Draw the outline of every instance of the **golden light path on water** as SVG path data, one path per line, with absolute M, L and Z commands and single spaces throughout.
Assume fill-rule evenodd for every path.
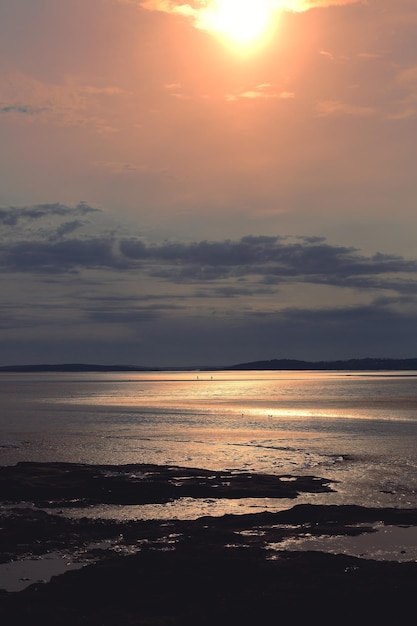
M 288 372 L 193 372 L 4 374 L 0 376 L 2 411 L 0 415 L 0 464 L 9 465 L 21 461 L 57 461 L 110 465 L 145 463 L 241 472 L 263 472 L 287 477 L 305 475 L 326 478 L 334 489 L 331 493 L 300 495 L 296 498 L 182 498 L 163 504 L 72 507 L 58 514 L 67 516 L 126 520 L 137 519 L 193 519 L 207 515 L 215 516 L 285 510 L 302 503 L 325 504 L 357 504 L 365 506 L 415 508 L 417 499 L 417 373 Z M 301 541 L 269 546 L 272 559 L 282 549 L 313 549 L 342 552 L 368 558 L 416 560 L 415 529 L 376 526 L 371 538 L 305 538 Z M 20 570 L 13 572 L 8 564 L 0 572 L 0 585 L 19 584 Z M 47 569 L 58 573 L 74 566 L 57 555 L 53 562 L 46 562 Z M 39 564 L 28 561 L 21 565 L 31 571 L 28 577 L 37 576 Z
M 271 372 L 184 372 L 33 374 L 3 376 L 0 380 L 3 404 L 1 463 L 10 464 L 22 460 L 64 461 L 104 464 L 150 463 L 278 474 L 315 475 L 338 481 L 335 493 L 300 497 L 297 501 L 373 504 L 377 506 L 414 506 L 417 477 L 417 402 L 415 373 Z M 281 500 L 203 501 L 196 503 L 181 501 L 160 509 L 149 509 L 148 515 L 194 516 L 200 514 L 284 508 L 292 504 Z

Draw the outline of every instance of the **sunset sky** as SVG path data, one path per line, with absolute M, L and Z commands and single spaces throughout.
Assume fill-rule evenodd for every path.
M 417 357 L 417 2 L 413 0 L 178 0 L 2 0 L 0 7 L 0 364 L 71 362 L 110 363 L 161 366 L 225 365 L 261 359 L 292 358 L 311 360 L 370 357 Z

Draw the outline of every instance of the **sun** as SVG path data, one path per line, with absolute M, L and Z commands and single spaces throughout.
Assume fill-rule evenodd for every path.
M 202 25 L 205 29 L 226 37 L 236 43 L 242 45 L 249 44 L 259 39 L 267 32 L 272 14 L 271 0 L 213 0 L 206 8 L 201 16 Z

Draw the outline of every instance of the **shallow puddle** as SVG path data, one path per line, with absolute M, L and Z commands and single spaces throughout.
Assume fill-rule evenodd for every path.
M 104 504 L 85 507 L 70 507 L 60 510 L 44 508 L 46 512 L 53 514 L 59 514 L 69 518 L 76 519 L 85 518 L 123 521 L 146 520 L 194 520 L 205 516 L 220 517 L 226 514 L 233 514 L 238 515 L 250 513 L 269 512 L 277 512 L 287 509 L 294 504 L 294 499 L 278 498 L 238 498 L 234 499 L 222 498 L 198 498 L 184 497 L 171 502 L 160 504 L 124 505 L 108 505 Z M 301 501 L 301 497 L 297 502 Z
M 18 560 L 0 564 L 0 589 L 12 592 L 20 591 L 34 583 L 41 582 L 48 582 L 53 576 L 62 574 L 70 570 L 74 570 L 82 568 L 85 564 L 74 562 L 68 555 L 64 555 L 57 552 L 52 552 L 41 556 Z
M 286 550 L 305 551 L 309 550 L 341 554 L 376 560 L 388 560 L 400 562 L 417 561 L 417 527 L 406 527 L 392 526 L 379 524 L 374 526 L 376 532 L 366 533 L 356 536 L 324 536 L 320 537 L 310 536 L 299 538 L 291 538 L 279 543 L 272 543 L 268 545 L 269 549 L 275 551 Z

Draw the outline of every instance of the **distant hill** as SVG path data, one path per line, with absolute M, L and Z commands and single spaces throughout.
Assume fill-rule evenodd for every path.
M 62 364 L 41 364 L 6 366 L 0 367 L 0 372 L 105 372 L 146 372 L 167 370 L 172 371 L 194 371 L 198 369 L 202 371 L 213 371 L 226 370 L 230 371 L 257 370 L 284 370 L 301 371 L 305 370 L 328 371 L 396 371 L 417 370 L 417 358 L 405 359 L 373 358 L 313 362 L 288 359 L 276 359 L 264 361 L 257 361 L 221 367 L 178 367 L 166 368 L 144 367 L 129 365 L 103 365 L 78 363 Z
M 0 371 L 7 372 L 123 372 L 158 371 L 157 368 L 152 368 L 124 365 L 107 365 L 87 364 L 74 363 L 70 364 L 38 364 L 26 365 L 6 366 L 0 367 Z
M 286 359 L 276 359 L 265 361 L 258 361 L 240 364 L 225 368 L 229 370 L 305 370 L 358 371 L 362 370 L 375 371 L 417 370 L 417 358 L 405 359 L 373 358 L 311 362 L 307 361 Z

